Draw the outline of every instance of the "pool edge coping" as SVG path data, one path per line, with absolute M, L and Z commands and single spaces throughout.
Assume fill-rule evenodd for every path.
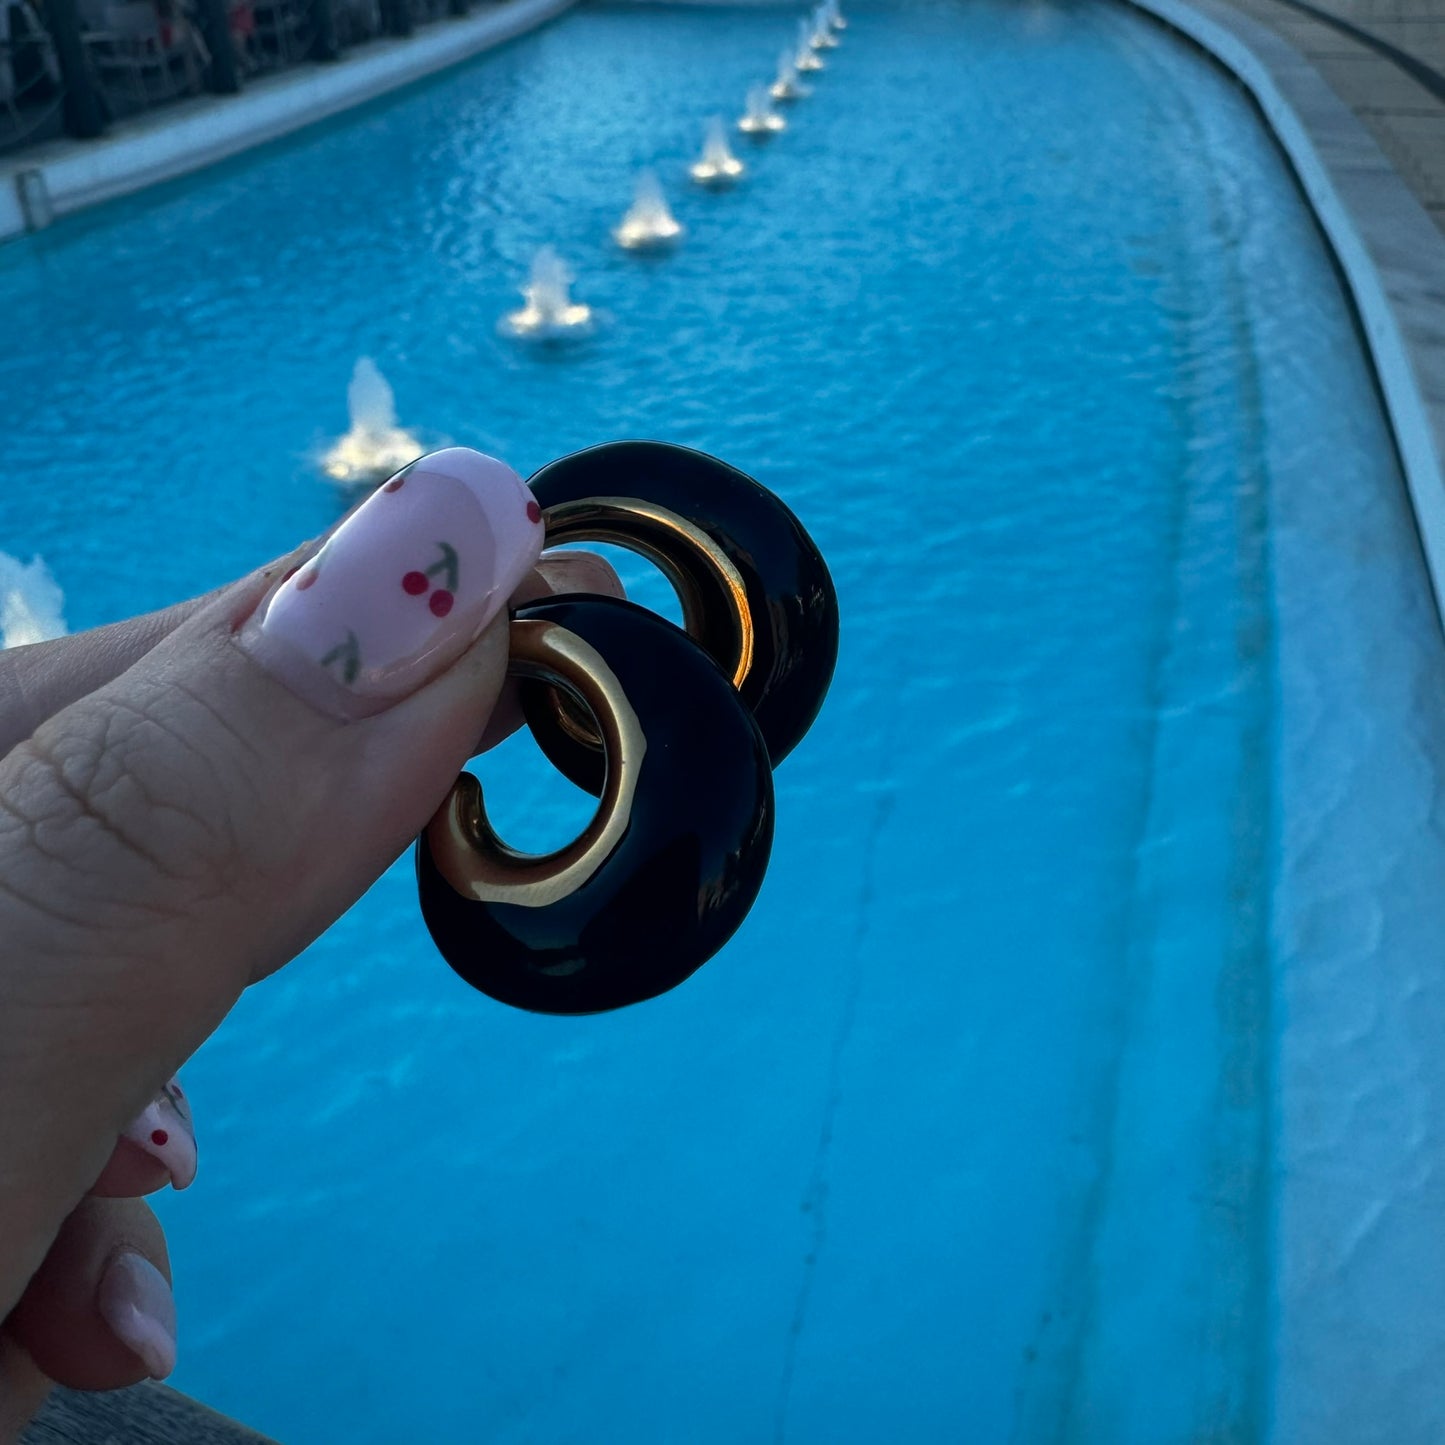
M 184 104 L 184 111 L 164 107 L 93 141 L 58 140 L 0 164 L 0 244 L 33 231 L 24 193 L 38 184 L 51 217 L 59 218 L 187 174 L 306 128 L 463 62 L 538 27 L 572 7 L 578 0 L 508 0 L 499 8 L 461 19 L 444 19 L 411 38 L 373 42 L 363 53 L 265 78 L 235 96 L 205 96 Z
M 1251 94 L 1288 159 L 1341 270 L 1359 318 L 1399 454 L 1431 582 L 1436 612 L 1445 627 L 1445 239 L 1409 186 L 1358 117 L 1303 54 L 1267 26 L 1215 0 L 1123 0 L 1192 40 L 1232 73 Z

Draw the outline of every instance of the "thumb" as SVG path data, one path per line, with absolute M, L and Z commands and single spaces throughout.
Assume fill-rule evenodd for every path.
M 285 964 L 355 900 L 426 823 L 470 753 L 497 698 L 506 669 L 506 600 L 539 556 L 544 530 L 529 490 L 508 467 L 474 452 L 454 448 L 422 459 L 382 487 L 336 531 L 317 555 L 262 596 L 264 581 L 202 609 L 113 682 L 55 715 L 0 762 L 0 1227 L 8 1247 L 0 1267 L 0 1317 L 14 1301 L 62 1220 L 100 1173 L 120 1131 L 218 1023 L 247 984 Z

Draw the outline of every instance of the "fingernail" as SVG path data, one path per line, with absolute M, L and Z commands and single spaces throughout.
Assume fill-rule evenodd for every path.
M 316 555 L 276 587 L 238 634 L 241 645 L 302 698 L 332 715 L 351 719 L 377 713 L 415 691 L 455 661 L 499 612 L 540 555 L 544 531 L 539 507 L 521 478 L 501 461 L 466 448 L 451 448 L 422 457 L 385 483 L 334 532 Z
M 103 1274 L 97 1292 L 97 1310 L 118 1339 L 141 1359 L 152 1378 L 163 1379 L 174 1370 L 177 1352 L 176 1308 L 172 1291 L 164 1276 L 144 1257 L 131 1251 L 116 1255 Z
M 194 1180 L 199 1159 L 190 1109 L 178 1081 L 173 1079 L 156 1099 L 122 1131 L 122 1136 L 160 1161 L 169 1170 L 174 1189 L 183 1190 Z

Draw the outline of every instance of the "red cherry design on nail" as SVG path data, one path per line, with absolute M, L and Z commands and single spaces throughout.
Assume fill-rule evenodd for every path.
M 542 515 L 540 507 L 536 501 L 532 500 L 527 503 L 527 515 L 530 521 L 535 524 L 541 521 Z
M 164 1130 L 157 1129 L 151 1132 L 151 1139 L 152 1143 L 158 1146 L 164 1146 L 168 1141 L 168 1133 Z
M 417 597 L 426 596 L 430 611 L 438 618 L 445 617 L 452 609 L 455 599 L 452 589 L 458 585 L 459 567 L 457 550 L 446 541 L 437 543 L 440 559 L 424 571 L 414 570 L 407 572 L 402 579 L 402 586 L 406 594 Z M 432 580 L 440 575 L 445 577 L 450 587 L 443 586 L 432 591 Z

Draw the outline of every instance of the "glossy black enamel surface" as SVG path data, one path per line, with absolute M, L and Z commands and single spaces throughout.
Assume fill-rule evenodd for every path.
M 776 767 L 808 730 L 822 703 L 834 670 L 838 646 L 837 596 L 823 557 L 799 521 L 780 499 L 743 473 L 704 453 L 660 442 L 626 441 L 601 445 L 561 458 L 538 471 L 529 482 L 542 508 L 602 495 L 635 498 L 669 509 L 705 531 L 726 554 L 744 579 L 754 630 L 754 664 L 740 691 L 753 713 Z M 566 775 L 595 794 L 598 786 L 598 756 L 557 728 L 534 694 L 526 712 L 542 749 Z M 729 659 L 715 658 L 726 671 Z
M 756 897 L 766 869 L 773 832 L 773 789 L 768 751 L 749 711 L 706 653 L 675 625 L 640 607 L 613 599 L 577 596 L 531 604 L 516 616 L 554 621 L 594 647 L 614 671 L 641 723 L 647 743 L 627 833 L 602 869 L 569 896 L 542 908 L 464 899 L 439 875 L 423 835 L 417 846 L 418 881 L 423 915 L 440 951 L 463 979 L 502 1002 L 535 1011 L 563 1014 L 599 1012 L 648 999 L 680 983 L 720 948 L 743 920 Z

